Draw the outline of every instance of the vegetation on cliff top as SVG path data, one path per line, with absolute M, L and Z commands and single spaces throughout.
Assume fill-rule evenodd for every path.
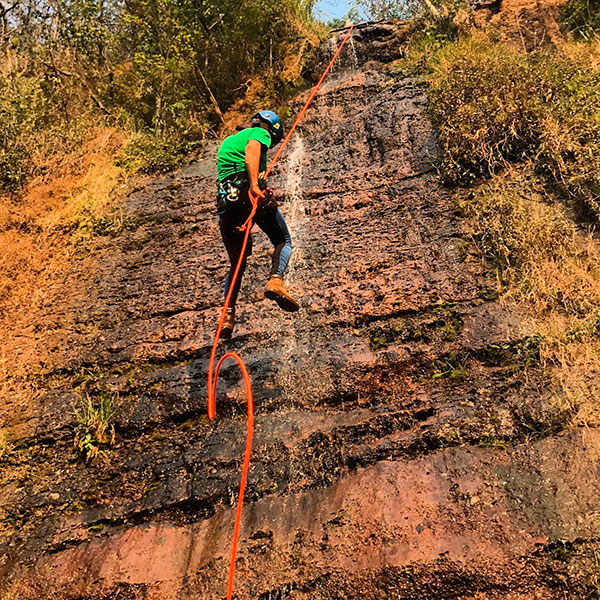
M 97 127 L 114 127 L 123 134 L 124 149 L 118 157 L 119 165 L 131 172 L 167 171 L 173 168 L 208 135 L 216 135 L 220 127 L 232 128 L 226 111 L 237 105 L 236 118 L 265 105 L 280 107 L 303 82 L 302 71 L 307 60 L 327 29 L 313 18 L 314 0 L 249 0 L 245 3 L 185 0 L 59 0 L 55 2 L 24 1 L 7 6 L 3 15 L 0 50 L 5 57 L 0 77 L 0 194 L 18 195 L 29 180 L 38 176 L 49 177 L 76 171 L 83 143 L 97 134 Z M 370 18 L 416 15 L 423 7 L 422 0 L 399 3 L 392 0 L 356 0 L 352 14 L 358 19 L 358 9 Z M 449 0 L 433 0 L 439 7 Z
M 25 1 L 7 7 L 0 44 L 5 59 L 0 78 L 0 191 L 17 193 L 30 177 L 58 172 L 70 165 L 63 159 L 79 149 L 94 127 L 108 124 L 136 134 L 135 142 L 123 157 L 124 164 L 148 171 L 172 168 L 180 157 L 223 120 L 223 111 L 252 89 L 253 103 L 278 104 L 300 80 L 302 58 L 316 38 L 312 14 L 313 0 L 254 0 L 243 4 L 212 1 L 200 3 L 176 0 L 135 0 L 123 3 L 100 0 L 60 0 L 56 3 Z

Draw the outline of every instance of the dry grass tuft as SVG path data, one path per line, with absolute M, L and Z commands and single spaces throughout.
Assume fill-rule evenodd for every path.
M 80 405 L 75 407 L 75 415 L 78 422 L 74 443 L 78 451 L 85 457 L 85 461 L 89 462 L 108 455 L 108 448 L 115 443 L 115 430 L 113 422 L 115 417 L 116 403 L 115 399 L 103 391 L 95 401 L 88 396 L 80 401 Z

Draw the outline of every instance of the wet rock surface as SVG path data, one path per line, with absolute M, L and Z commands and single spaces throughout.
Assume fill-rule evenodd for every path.
M 422 88 L 373 62 L 387 45 L 389 56 L 399 52 L 400 32 L 363 32 L 324 85 L 273 176 L 272 186 L 285 191 L 284 213 L 295 244 L 287 282 L 303 306 L 298 314 L 287 315 L 262 297 L 270 259 L 269 241 L 258 231 L 238 304 L 239 323 L 232 341 L 221 345 L 242 354 L 252 377 L 256 411 L 256 429 L 237 563 L 237 598 L 369 598 L 596 598 L 599 503 L 598 432 L 565 429 L 568 417 L 545 392 L 536 340 L 516 308 L 497 302 L 494 283 L 462 234 L 467 227 L 433 169 L 436 145 Z M 76 262 L 40 317 L 39 396 L 24 406 L 7 398 L 2 409 L 3 426 L 12 434 L 16 449 L 0 466 L 0 593 L 10 599 L 223 599 L 245 435 L 245 398 L 236 366 L 224 367 L 217 398 L 217 420 L 206 419 L 207 364 L 222 299 L 222 282 L 227 266 L 214 212 L 214 148 L 207 148 L 204 158 L 167 177 L 149 180 L 122 199 L 120 231 L 96 237 L 91 251 Z M 74 407 L 82 396 L 115 398 L 117 438 L 109 457 L 86 465 L 73 449 Z M 295 115 L 306 94 L 291 107 Z

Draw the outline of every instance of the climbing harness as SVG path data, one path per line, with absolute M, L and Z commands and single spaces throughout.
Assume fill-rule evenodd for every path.
M 241 519 L 243 501 L 249 466 L 252 443 L 254 422 L 253 401 L 250 376 L 242 359 L 237 353 L 228 352 L 221 357 L 213 371 L 217 348 L 232 293 L 244 258 L 250 232 L 258 204 L 258 199 L 250 191 L 248 194 L 252 207 L 249 217 L 240 229 L 246 231 L 240 253 L 240 257 L 233 275 L 220 317 L 211 352 L 208 369 L 208 416 L 212 421 L 216 414 L 216 392 L 220 369 L 224 361 L 228 358 L 234 359 L 237 363 L 244 379 L 248 413 L 247 422 L 247 434 L 234 528 L 228 581 L 227 600 L 232 600 L 236 555 Z M 264 176 L 265 181 L 313 99 L 322 83 L 352 32 L 355 25 L 351 25 L 347 33 L 308 98 L 282 143 L 268 166 Z
M 217 192 L 216 207 L 218 215 L 223 215 L 227 210 L 238 202 L 242 193 L 247 192 L 250 184 L 245 173 L 238 173 L 221 181 L 217 181 Z M 261 190 L 267 190 L 267 180 L 263 171 L 258 177 L 258 185 Z
M 247 179 L 239 178 L 235 178 L 231 179 L 226 179 L 217 183 L 217 198 L 216 202 L 218 215 L 224 214 L 231 205 L 237 203 L 243 191 L 247 190 L 249 185 Z

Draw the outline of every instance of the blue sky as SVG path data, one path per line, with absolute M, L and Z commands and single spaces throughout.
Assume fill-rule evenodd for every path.
M 352 0 L 318 0 L 314 12 L 315 16 L 325 22 L 333 18 L 341 17 L 347 14 Z

